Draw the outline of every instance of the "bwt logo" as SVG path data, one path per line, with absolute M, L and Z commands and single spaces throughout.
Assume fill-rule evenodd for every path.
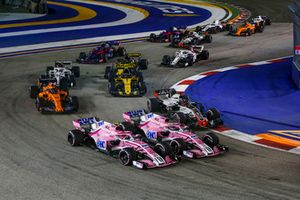
M 93 117 L 91 118 L 82 118 L 78 120 L 79 124 L 82 125 L 91 124 L 95 122 L 95 118 Z
M 153 7 L 158 9 L 162 11 L 163 13 L 172 14 L 194 14 L 194 12 L 182 7 L 168 4 L 164 4 L 153 2 L 138 1 L 130 0 L 115 0 L 115 2 L 126 3 L 137 5 Z
M 137 111 L 132 111 L 128 112 L 128 113 L 130 117 L 134 117 L 141 116 L 145 114 L 144 111 L 145 110 L 135 110 Z
M 153 118 L 154 116 L 154 114 L 152 113 L 148 113 L 150 114 L 147 114 L 146 118 L 149 119 Z
M 98 148 L 101 149 L 106 149 L 106 142 L 101 140 L 98 140 L 97 143 L 96 143 Z
M 155 139 L 157 136 L 155 135 L 157 135 L 155 131 L 147 131 L 147 138 L 151 139 Z

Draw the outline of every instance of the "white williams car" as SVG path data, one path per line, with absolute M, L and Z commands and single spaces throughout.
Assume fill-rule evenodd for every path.
M 165 55 L 162 60 L 161 64 L 164 65 L 171 67 L 186 67 L 191 66 L 195 63 L 201 60 L 207 60 L 209 57 L 209 52 L 208 50 L 204 50 L 204 46 L 202 45 L 198 46 L 193 46 L 188 50 L 182 50 L 175 52 L 175 55 L 173 56 Z

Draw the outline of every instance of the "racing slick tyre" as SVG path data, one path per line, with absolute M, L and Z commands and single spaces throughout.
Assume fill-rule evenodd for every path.
M 249 28 L 246 32 L 246 36 L 251 36 L 252 34 L 251 30 Z
M 262 33 L 263 32 L 265 27 L 263 26 L 265 25 L 261 25 L 257 28 L 257 32 Z
M 78 78 L 80 77 L 80 70 L 79 66 L 75 66 L 71 68 L 71 70 L 74 74 L 75 77 Z
M 144 78 L 143 80 L 143 76 L 142 72 L 138 72 L 137 74 L 137 78 L 138 77 L 140 82 L 143 82 Z
M 189 64 L 187 66 L 192 66 L 195 63 L 193 62 L 193 57 L 189 57 L 187 58 L 187 63 Z M 185 65 L 186 66 L 186 65 Z
M 70 146 L 79 146 L 83 144 L 84 140 L 84 134 L 79 130 L 72 130 L 68 132 L 67 138 L 68 142 L 72 145 Z
M 107 79 L 108 79 L 111 69 L 111 66 L 107 66 L 105 70 L 104 78 Z
M 108 81 L 108 91 L 112 96 L 116 96 L 114 92 L 116 91 L 115 82 L 114 81 L 110 81 L 109 83 Z
M 74 75 L 71 75 L 69 79 L 69 86 L 71 87 L 75 87 L 76 86 L 76 82 L 75 77 Z
M 78 61 L 79 59 L 79 61 L 86 60 L 87 56 L 88 55 L 84 52 L 80 52 L 79 57 Z
M 207 120 L 208 118 L 209 126 L 210 128 L 214 128 L 221 124 L 222 123 L 221 116 L 220 112 L 215 108 L 211 108 L 207 110 L 206 115 Z
M 272 23 L 271 19 L 267 18 L 266 21 L 266 25 L 271 25 Z
M 62 90 L 68 90 L 69 86 L 71 86 L 71 80 L 66 79 L 68 78 L 62 77 L 64 78 L 61 78 L 59 86 Z
M 151 98 L 147 100 L 147 107 L 150 112 L 160 112 L 162 111 L 159 100 L 156 98 Z
M 212 43 L 213 39 L 212 35 L 206 35 L 204 39 L 206 43 L 207 42 L 208 43 Z
M 206 134 L 205 134 L 202 139 L 203 142 L 210 147 L 213 148 L 219 144 L 219 140 L 218 136 L 211 132 L 210 132 Z
M 126 52 L 126 49 L 123 47 L 119 47 L 117 50 L 117 56 L 121 56 L 119 57 L 125 56 Z
M 30 98 L 34 98 L 33 99 L 37 98 L 39 91 L 39 90 L 38 86 L 31 86 L 30 89 Z
M 72 100 L 73 110 L 74 112 L 78 112 L 79 107 L 79 103 L 78 98 L 77 96 L 73 96 L 71 100 Z
M 152 42 L 154 42 L 156 37 L 156 34 L 152 33 L 151 33 L 149 37 L 149 41 Z
M 140 96 L 142 96 L 146 94 L 147 92 L 147 88 L 145 82 L 139 82 L 139 90 Z
M 165 142 L 157 142 L 159 143 L 155 144 L 154 149 L 154 151 L 162 157 L 164 158 L 169 155 L 170 156 L 174 157 L 174 152 L 173 152 L 171 147 L 169 143 Z
M 119 159 L 122 165 L 127 166 L 131 166 L 134 160 L 135 162 L 136 158 L 136 153 L 133 149 L 129 148 L 124 148 L 126 149 L 122 149 L 119 153 Z
M 162 63 L 160 64 L 169 66 L 171 63 L 171 57 L 168 55 L 164 55 L 162 61 Z
M 173 114 L 173 118 L 179 123 L 184 124 L 187 122 L 187 118 L 185 114 L 181 112 L 177 112 Z
M 129 131 L 133 132 L 135 129 L 135 127 L 132 123 L 128 122 L 121 122 L 119 125 L 121 131 Z
M 54 70 L 54 67 L 52 66 L 47 66 L 46 71 L 47 76 L 50 70 Z
M 209 58 L 209 51 L 205 50 L 203 50 L 200 54 L 199 58 L 200 56 L 200 60 L 208 60 Z
M 211 108 L 207 110 L 206 115 L 207 119 L 209 120 L 213 120 L 220 119 L 221 115 L 219 111 L 215 108 Z
M 148 60 L 146 59 L 141 59 L 139 62 L 139 69 L 144 70 L 146 70 L 148 67 Z
M 185 142 L 182 138 L 177 138 L 175 139 L 170 142 L 170 145 L 173 151 L 176 155 L 182 155 L 183 153 L 183 151 L 187 149 L 187 146 Z
M 36 107 L 39 112 L 43 114 L 45 113 L 44 107 L 48 106 L 47 105 L 47 103 L 44 99 L 40 98 L 37 98 L 36 101 Z

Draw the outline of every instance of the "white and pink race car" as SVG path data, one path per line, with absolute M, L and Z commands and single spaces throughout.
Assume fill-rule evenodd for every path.
M 83 118 L 72 121 L 75 128 L 74 130 L 69 131 L 67 139 L 72 146 L 76 146 L 85 145 L 105 153 L 113 157 L 118 158 L 123 165 L 128 166 L 132 165 L 138 168 L 143 169 L 150 168 L 163 167 L 177 163 L 179 161 L 178 156 L 171 152 L 171 147 L 167 146 L 162 143 L 158 143 L 154 148 L 150 147 L 149 145 L 138 138 L 134 138 L 132 133 L 123 129 L 124 125 L 116 125 L 93 117 L 91 118 Z
M 127 125 L 127 130 L 132 130 L 134 134 L 143 136 L 146 142 L 151 145 L 160 142 L 169 143 L 169 144 L 176 155 L 183 155 L 189 158 L 198 158 L 205 157 L 214 156 L 225 153 L 228 149 L 228 147 L 219 144 L 219 138 L 213 133 L 208 133 L 201 139 L 195 134 L 189 131 L 187 127 L 181 124 L 177 123 L 172 123 L 168 118 L 152 113 L 146 113 L 145 110 L 139 110 L 126 112 L 123 115 L 124 120 L 128 123 L 132 124 L 134 128 Z

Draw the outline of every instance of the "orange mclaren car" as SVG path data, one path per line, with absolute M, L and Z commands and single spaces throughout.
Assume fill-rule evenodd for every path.
M 262 32 L 263 28 L 264 28 L 262 24 L 251 23 L 247 21 L 242 22 L 244 23 L 238 24 L 236 25 L 231 27 L 229 33 L 230 35 L 239 36 L 249 36 L 257 32 Z
M 79 106 L 77 97 L 73 96 L 73 97 L 69 96 L 68 91 L 64 90 L 61 89 L 54 84 L 55 83 L 50 82 L 50 83 L 44 85 L 42 84 L 38 86 L 31 86 L 30 91 L 30 97 L 36 99 L 36 108 L 42 113 L 68 113 L 77 112 Z

